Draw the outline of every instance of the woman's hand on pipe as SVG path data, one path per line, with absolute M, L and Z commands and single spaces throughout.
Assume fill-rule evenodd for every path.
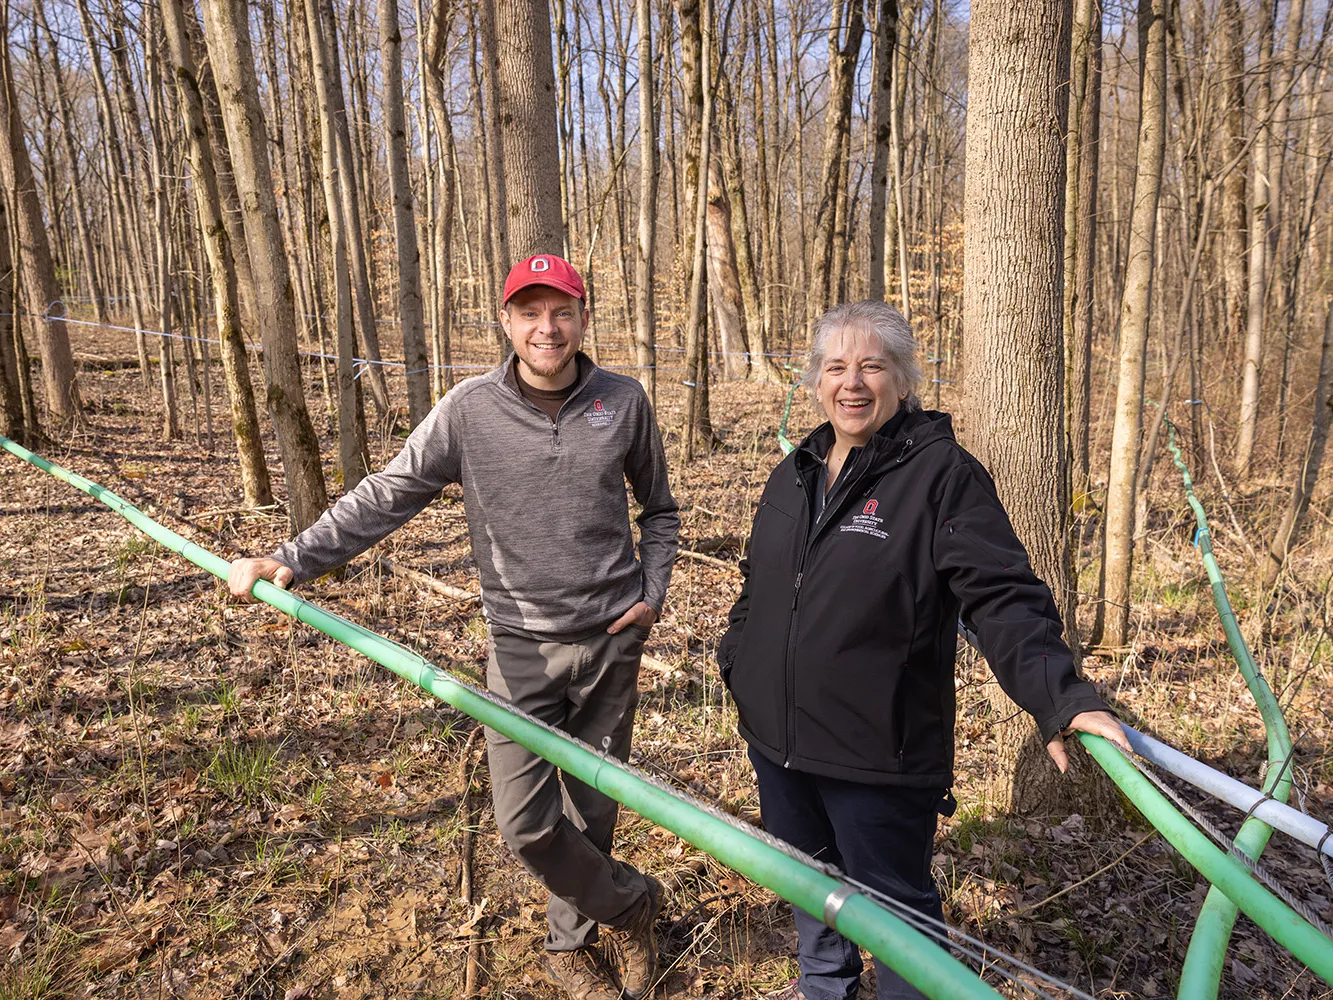
M 1080 731 L 1103 737 L 1118 746 L 1127 754 L 1133 753 L 1119 721 L 1108 711 L 1081 712 L 1073 718 L 1065 729 L 1047 744 L 1047 751 L 1062 774 L 1068 770 L 1068 758 L 1064 743 L 1064 737 Z

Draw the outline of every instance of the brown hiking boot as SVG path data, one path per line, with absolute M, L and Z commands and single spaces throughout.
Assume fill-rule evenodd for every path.
M 606 929 L 603 937 L 616 963 L 619 978 L 626 1000 L 640 1000 L 651 992 L 657 969 L 657 944 L 654 932 L 654 923 L 662 908 L 663 887 L 657 879 L 644 874 L 648 889 L 640 906 L 624 926 Z
M 547 972 L 554 983 L 565 991 L 572 1000 L 620 1000 L 620 990 L 615 986 L 594 948 L 586 947 L 571 951 L 547 952 Z

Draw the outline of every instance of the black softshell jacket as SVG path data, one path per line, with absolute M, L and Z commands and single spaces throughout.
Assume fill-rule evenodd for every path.
M 985 469 L 956 442 L 947 413 L 902 411 L 890 420 L 863 448 L 853 449 L 816 525 L 811 525 L 811 503 L 820 460 L 834 441 L 830 424 L 821 426 L 774 470 L 765 488 L 753 525 L 748 556 L 740 565 L 745 579 L 717 653 L 724 677 L 738 705 L 741 733 L 750 745 L 777 763 L 800 771 L 861 782 L 947 788 L 953 781 L 955 702 L 954 674 L 958 618 L 975 631 L 991 667 L 1008 696 L 1034 716 L 1047 742 L 1080 712 L 1107 708 L 1090 684 L 1077 678 L 1051 592 L 1034 574 Z

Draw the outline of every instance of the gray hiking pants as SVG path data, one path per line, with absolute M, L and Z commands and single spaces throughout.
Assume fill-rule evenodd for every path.
M 505 842 L 528 870 L 550 890 L 546 947 L 549 951 L 572 951 L 597 941 L 598 924 L 617 926 L 626 923 L 648 888 L 641 873 L 610 855 L 619 804 L 490 728 L 486 732 L 491 784 L 497 824 Z M 602 750 L 608 737 L 607 754 L 622 761 L 628 757 L 638 696 L 637 682 L 646 629 L 631 625 L 615 635 L 603 633 L 575 642 L 546 642 L 492 631 L 487 678 L 489 690 L 510 700 L 520 709 Z

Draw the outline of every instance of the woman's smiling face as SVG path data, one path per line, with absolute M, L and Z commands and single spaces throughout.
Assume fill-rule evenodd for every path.
M 829 337 L 816 387 L 816 397 L 833 426 L 838 442 L 853 447 L 864 445 L 898 410 L 903 397 L 897 372 L 875 337 L 855 328 L 845 328 Z

